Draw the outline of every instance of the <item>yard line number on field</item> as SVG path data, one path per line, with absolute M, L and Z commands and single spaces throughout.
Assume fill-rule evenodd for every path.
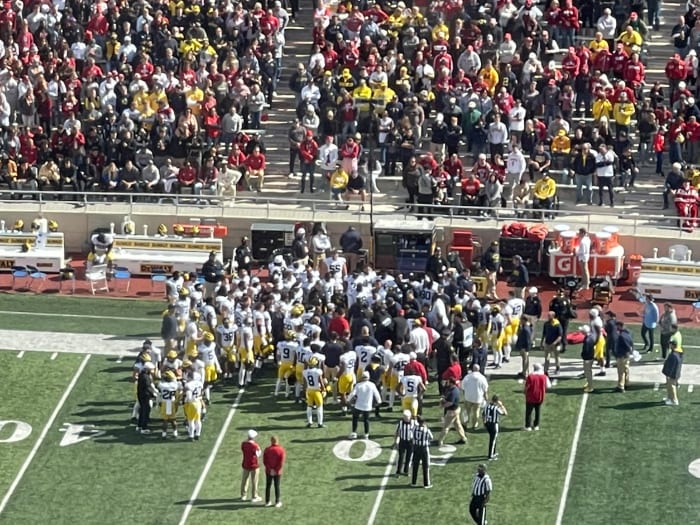
M 38 438 L 13 481 L 4 497 L 0 503 L 0 516 L 5 509 L 11 497 L 14 493 L 43 442 L 68 398 L 81 376 L 86 367 L 91 355 L 87 354 L 84 358 L 60 399 Z
M 206 463 L 183 512 L 179 525 L 184 525 L 187 521 L 188 517 L 192 510 L 194 503 L 197 499 L 218 452 L 222 444 L 226 434 L 243 396 L 245 389 L 241 387 L 236 398 L 230 408 L 229 412 L 212 449 Z
M 561 525 L 563 518 L 566 506 L 576 455 L 586 408 L 589 395 L 590 394 L 584 393 L 582 399 L 574 434 L 568 463 L 559 507 L 556 519 L 555 525 Z

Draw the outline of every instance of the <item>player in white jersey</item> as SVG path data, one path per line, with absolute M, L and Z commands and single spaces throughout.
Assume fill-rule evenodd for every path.
M 210 332 L 204 332 L 203 341 L 199 346 L 199 352 L 200 358 L 204 364 L 204 397 L 207 405 L 210 403 L 210 393 L 212 385 L 218 378 L 218 376 L 221 372 L 220 364 L 216 352 L 216 347 L 215 336 Z
M 498 305 L 491 307 L 491 319 L 489 325 L 489 332 L 488 336 L 489 346 L 493 352 L 494 358 L 494 364 L 496 368 L 501 368 L 501 365 L 503 357 L 502 351 L 505 338 L 505 316 L 500 312 L 500 307 Z
M 299 343 L 295 352 L 295 403 L 301 403 L 301 396 L 304 385 L 304 380 L 303 373 L 310 358 L 312 353 L 308 345 L 308 339 L 304 339 L 303 342 Z
M 280 388 L 284 381 L 285 386 L 285 398 L 289 397 L 289 378 L 295 374 L 295 364 L 296 352 L 299 346 L 295 339 L 295 334 L 291 332 L 286 332 L 286 340 L 280 341 L 277 345 L 277 351 L 278 373 L 274 394 L 275 396 L 279 394 Z
M 400 379 L 399 385 L 397 389 L 398 393 L 402 395 L 402 403 L 401 401 L 402 410 L 410 410 L 414 419 L 418 414 L 419 404 L 419 400 L 425 389 L 422 379 L 419 375 L 403 375 Z
M 255 357 L 261 365 L 263 359 L 267 357 L 273 350 L 271 331 L 272 331 L 270 314 L 265 311 L 264 304 L 260 303 L 255 306 L 253 313 L 254 348 Z
M 250 316 L 245 318 L 238 332 L 239 336 L 238 349 L 239 362 L 240 364 L 238 377 L 239 387 L 243 387 L 252 380 L 252 374 L 254 366 L 254 341 L 253 320 Z
M 213 305 L 215 300 L 211 297 L 208 297 L 200 309 L 201 320 L 205 323 L 208 330 L 213 333 L 215 332 L 217 325 L 217 316 L 216 311 Z
M 378 347 L 376 355 L 380 356 L 381 362 L 380 364 L 385 370 L 381 380 L 382 386 L 381 393 L 383 402 L 388 402 L 390 393 L 391 374 L 392 370 L 391 365 L 391 361 L 394 355 L 393 351 L 391 350 L 392 342 L 393 341 L 387 340 L 384 347 Z
M 313 423 L 313 409 L 317 410 L 318 428 L 324 428 L 323 419 L 324 412 L 323 405 L 323 395 L 326 386 L 322 370 L 319 366 L 319 361 L 315 357 L 311 357 L 308 363 L 308 367 L 304 370 L 303 375 L 306 392 L 305 394 L 307 406 L 307 428 L 311 427 Z
M 395 353 L 391 360 L 390 364 L 391 370 L 391 374 L 389 386 L 390 393 L 389 394 L 389 411 L 393 410 L 394 400 L 395 402 L 395 395 L 400 382 L 401 377 L 404 375 L 404 369 L 410 360 L 409 355 L 403 352 Z
M 334 274 L 342 279 L 346 277 L 348 273 L 347 268 L 347 263 L 345 258 L 340 255 L 342 251 L 338 250 L 335 250 L 332 256 L 325 259 L 325 264 L 327 271 Z
M 357 354 L 352 350 L 348 350 L 340 355 L 340 369 L 338 375 L 338 382 L 337 386 L 343 413 L 347 413 L 347 397 L 352 391 L 356 382 L 356 377 L 355 373 L 357 361 Z
M 235 343 L 237 327 L 231 321 L 230 317 L 224 317 L 221 324 L 216 329 L 217 343 L 221 353 L 221 356 L 224 361 L 224 379 L 228 379 L 233 377 L 233 372 L 238 365 L 236 343 Z
M 357 356 L 357 375 L 359 376 L 366 368 L 370 364 L 372 356 L 377 353 L 377 347 L 367 344 L 358 344 L 354 349 Z
M 184 412 L 187 423 L 188 433 L 190 440 L 198 440 L 201 434 L 202 426 L 202 422 L 201 418 L 202 412 L 202 401 L 201 401 L 203 386 L 201 375 L 197 373 L 193 373 L 191 379 L 185 383 L 184 396 Z
M 416 290 L 415 296 L 418 301 L 423 305 L 432 306 L 433 299 L 437 293 L 437 287 L 430 277 L 426 275 L 423 282 Z
M 166 355 L 161 366 L 161 373 L 163 374 L 167 372 L 167 371 L 171 371 L 175 373 L 176 378 L 181 379 L 182 377 L 182 361 L 178 357 L 178 353 L 174 350 L 170 350 Z
M 177 424 L 177 413 L 180 400 L 181 388 L 181 384 L 177 379 L 175 375 L 172 371 L 168 371 L 163 375 L 163 379 L 158 383 L 160 413 L 163 422 L 162 437 L 167 439 L 167 430 L 169 424 L 173 429 L 173 437 L 178 437 Z

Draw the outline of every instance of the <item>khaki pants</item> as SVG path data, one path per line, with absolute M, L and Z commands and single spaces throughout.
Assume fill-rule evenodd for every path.
M 616 359 L 616 363 L 618 374 L 618 388 L 626 389 L 629 385 L 629 365 L 630 357 L 621 357 Z
M 579 261 L 581 266 L 581 275 L 582 279 L 581 286 L 583 290 L 588 290 L 590 286 L 590 272 L 588 262 Z
M 466 441 L 466 436 L 461 422 L 460 415 L 461 410 L 459 406 L 455 409 L 446 411 L 444 417 L 444 421 L 442 431 L 438 440 L 441 446 L 443 444 L 444 440 L 449 432 L 450 428 L 454 426 L 461 439 Z
M 594 360 L 583 360 L 583 368 L 586 384 L 584 388 L 588 388 L 593 389 L 593 366 Z
M 466 429 L 474 429 L 478 428 L 479 424 L 479 420 L 481 409 L 481 404 L 465 401 L 465 408 L 467 415 L 466 423 L 467 422 Z
M 486 271 L 486 276 L 487 280 L 486 285 L 486 290 L 485 294 L 487 298 L 491 298 L 498 299 L 496 290 L 497 278 L 497 272 Z
M 241 498 L 247 497 L 249 480 L 250 480 L 252 486 L 251 495 L 253 499 L 258 497 L 258 489 L 259 469 L 242 469 L 241 494 Z
M 555 367 L 558 369 L 560 366 L 560 356 L 559 358 L 560 350 L 560 346 L 557 344 L 551 344 L 543 343 L 544 357 L 544 363 L 545 373 L 548 373 L 549 367 L 550 357 L 554 357 Z
M 529 373 L 529 353 L 530 352 L 521 350 L 520 353 L 522 364 L 522 369 L 521 371 L 522 373 L 526 378 Z
M 666 381 L 667 399 L 668 399 L 674 402 L 678 402 L 677 391 L 678 380 L 666 377 Z

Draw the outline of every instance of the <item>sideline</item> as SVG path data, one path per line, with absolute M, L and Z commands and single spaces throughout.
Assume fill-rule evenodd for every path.
M 561 497 L 555 525 L 561 525 L 566 507 L 567 500 L 576 456 L 580 437 L 581 431 L 589 394 L 584 393 L 582 399 L 574 434 L 566 473 Z
M 385 488 L 392 473 L 397 455 L 397 451 L 393 448 L 386 467 L 377 495 L 368 520 L 367 525 L 374 525 L 382 500 L 385 492 Z
M 11 311 L 0 310 L 0 314 L 5 316 L 12 315 L 18 316 L 47 317 L 72 318 L 89 319 L 115 320 L 122 321 L 157 322 L 161 320 L 158 318 L 144 318 L 142 317 L 138 318 L 128 317 L 108 316 L 73 314 L 46 312 Z
M 184 510 L 181 518 L 178 525 L 184 525 L 188 518 L 203 486 L 206 478 L 213 464 L 217 454 L 222 444 L 229 427 L 241 401 L 245 388 L 240 389 L 236 398 L 230 408 L 229 412 L 212 449 L 202 472 L 199 477 L 197 482 Z
M 11 497 L 17 488 L 27 470 L 59 414 L 68 398 L 81 376 L 91 356 L 87 354 L 82 361 L 78 369 L 71 380 L 34 445 L 21 467 L 4 497 L 0 503 L 0 516 L 5 509 Z

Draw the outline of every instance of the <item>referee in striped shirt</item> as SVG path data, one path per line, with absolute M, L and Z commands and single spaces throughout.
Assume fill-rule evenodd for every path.
M 486 505 L 490 498 L 490 494 L 493 489 L 491 480 L 489 476 L 486 472 L 486 464 L 479 464 L 477 470 L 477 472 L 472 483 L 472 497 L 469 509 L 470 514 L 476 524 L 481 525 L 486 524 Z
M 395 434 L 395 443 L 394 447 L 398 450 L 398 460 L 396 474 L 396 478 L 401 475 L 408 476 L 408 471 L 413 449 L 413 437 L 414 431 L 417 425 L 416 421 L 412 419 L 412 414 L 410 410 L 404 410 L 402 414 L 402 418 L 398 423 Z
M 423 479 L 423 484 L 425 489 L 433 488 L 430 482 L 429 470 L 430 458 L 429 447 L 434 438 L 432 433 L 425 423 L 424 419 L 419 416 L 413 432 L 412 468 L 412 486 L 416 486 L 419 467 L 422 465 Z
M 484 424 L 489 436 L 488 460 L 495 460 L 499 457 L 496 451 L 496 442 L 499 431 L 499 424 L 501 416 L 507 415 L 507 410 L 500 400 L 498 395 L 494 395 L 492 398 L 490 403 L 485 407 L 483 412 Z

